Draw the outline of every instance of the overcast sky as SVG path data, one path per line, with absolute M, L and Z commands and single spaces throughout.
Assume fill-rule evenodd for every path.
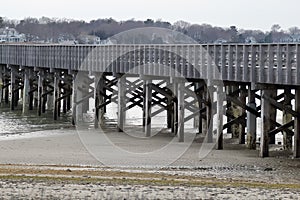
M 38 18 L 42 16 L 64 18 L 82 19 L 88 21 L 92 19 L 105 18 L 113 18 L 118 20 L 137 19 L 144 20 L 148 18 L 155 19 L 160 19 L 171 22 L 182 20 L 197 24 L 207 23 L 218 26 L 227 27 L 235 25 L 239 28 L 270 30 L 271 25 L 277 23 L 284 29 L 294 26 L 300 27 L 300 0 L 253 0 L 249 1 L 241 0 L 150 0 L 62 0 L 1 0 L 0 15 L 12 19 L 21 19 L 29 16 Z

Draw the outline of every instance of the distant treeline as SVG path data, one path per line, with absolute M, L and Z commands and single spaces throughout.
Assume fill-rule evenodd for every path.
M 27 41 L 44 41 L 57 42 L 61 38 L 81 41 L 83 35 L 88 36 L 96 36 L 104 40 L 115 34 L 134 28 L 151 27 L 160 27 L 178 31 L 184 33 L 200 43 L 236 43 L 255 42 L 264 43 L 281 42 L 287 40 L 293 42 L 300 38 L 300 29 L 297 27 L 292 27 L 288 30 L 282 30 L 278 24 L 274 24 L 269 31 L 264 32 L 260 30 L 247 30 L 241 29 L 233 25 L 229 27 L 219 27 L 206 24 L 193 24 L 183 21 L 178 21 L 172 24 L 165 21 L 148 19 L 144 21 L 131 19 L 124 21 L 117 21 L 111 18 L 107 19 L 101 19 L 93 20 L 89 22 L 69 19 L 60 19 L 43 17 L 38 19 L 36 18 L 26 18 L 22 20 L 11 20 L 0 16 L 0 28 L 7 27 L 15 28 L 18 32 L 26 34 Z

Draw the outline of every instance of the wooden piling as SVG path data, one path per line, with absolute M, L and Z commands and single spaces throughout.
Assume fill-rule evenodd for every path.
M 180 142 L 184 142 L 184 116 L 185 104 L 185 100 L 184 95 L 185 97 L 185 90 L 184 83 L 185 82 L 182 81 L 178 82 L 178 134 L 177 132 L 178 137 L 178 141 Z
M 173 105 L 173 110 L 174 112 L 172 122 L 172 130 L 171 130 L 174 135 L 176 135 L 178 131 L 178 83 L 175 81 L 173 81 L 173 100 L 174 98 Z
M 58 77 L 58 81 L 57 86 L 58 90 L 57 91 L 57 98 L 56 96 L 57 100 L 57 116 L 59 117 L 61 116 L 61 112 L 62 98 L 61 100 L 62 92 L 62 87 L 60 79 L 60 77 Z
M 270 121 L 272 113 L 271 112 L 271 105 L 269 101 L 266 99 L 269 98 L 271 95 L 272 91 L 263 89 L 262 91 L 261 89 L 261 124 L 262 124 L 261 128 L 260 151 L 259 156 L 262 157 L 268 157 L 269 155 L 269 133 L 271 129 L 271 121 Z
M 22 105 L 23 103 L 22 113 L 25 114 L 29 111 L 29 105 L 30 97 L 30 93 L 29 93 L 31 88 L 30 87 L 30 73 L 28 68 L 25 68 L 24 71 L 24 81 L 23 86 L 24 84 L 23 89 L 23 101 Z
M 47 82 L 46 84 L 45 79 L 42 87 L 42 106 L 41 110 L 43 114 L 44 113 L 46 112 L 46 107 L 48 99 L 49 94 L 46 94 L 47 90 Z
M 126 113 L 125 107 L 126 109 L 126 78 L 124 74 L 122 77 L 121 73 L 119 76 L 117 85 L 118 89 L 118 113 L 117 128 L 118 132 L 122 132 L 124 131 L 125 119 L 126 115 L 125 111 Z
M 208 95 L 207 91 L 207 87 L 205 86 L 202 91 L 202 96 L 201 94 L 202 99 L 207 103 L 202 103 L 202 108 L 204 109 L 205 107 L 205 110 L 201 114 L 203 115 L 202 120 L 202 126 L 201 131 L 202 129 L 202 134 L 206 135 L 208 130 L 207 124 L 208 126 L 208 118 L 207 120 L 208 112 L 208 100 L 207 95 Z
M 168 97 L 167 100 L 167 128 L 172 128 L 172 122 L 173 116 L 172 116 L 174 112 L 173 109 L 173 103 L 172 99 Z
M 11 70 L 10 83 L 10 97 L 11 95 L 10 104 L 10 108 L 12 111 L 15 110 L 15 91 L 16 87 L 15 82 L 16 76 L 15 78 L 16 72 L 15 67 L 11 66 Z
M 218 85 L 217 88 L 217 122 L 217 140 L 216 149 L 219 150 L 223 149 L 223 112 L 224 114 L 223 108 L 224 94 L 223 90 L 223 86 L 222 85 Z
M 173 104 L 172 95 L 170 94 L 171 95 L 166 97 L 167 99 L 167 109 L 166 107 L 167 113 L 167 128 L 171 129 L 172 128 L 173 118 L 174 111 L 173 108 L 174 108 Z M 169 90 L 170 82 L 171 81 L 167 81 L 166 84 L 166 86 Z
M 294 127 L 294 152 L 293 154 L 295 158 L 299 158 L 300 156 L 300 89 L 296 89 L 295 94 L 295 109 L 298 114 L 295 116 Z
M 11 84 L 10 83 L 10 82 L 7 78 L 4 82 L 4 86 L 5 85 L 8 87 L 5 88 L 3 94 L 4 92 L 4 100 L 5 104 L 9 104 L 9 87 L 7 85 Z
M 288 133 L 289 132 L 284 130 L 283 133 L 283 148 L 286 150 L 292 150 L 292 143 L 293 145 L 292 139 L 292 135 Z M 291 95 L 291 89 L 285 89 L 284 92 L 284 100 L 283 104 L 285 108 L 287 108 L 292 109 L 292 105 L 291 100 L 292 100 Z M 285 110 L 283 110 L 283 116 L 282 120 L 283 124 L 286 124 L 292 121 L 292 114 L 291 114 Z M 289 129 L 292 130 L 291 126 Z
M 59 98 L 58 96 L 59 92 L 58 94 L 59 86 L 59 78 L 57 72 L 54 72 L 53 84 L 54 88 L 52 89 L 54 89 L 53 94 L 53 119 L 56 120 L 58 119 L 58 111 L 59 107 L 57 99 Z
M 241 140 L 241 126 L 240 128 L 239 124 L 233 124 L 231 127 L 232 134 L 232 138 L 240 138 Z M 231 101 L 230 111 L 232 115 L 235 118 L 239 117 L 241 113 L 240 107 L 234 103 L 232 102 Z M 234 98 L 239 99 L 239 91 L 238 93 L 239 87 L 238 85 L 234 85 L 230 87 L 233 89 L 231 89 L 232 93 L 229 95 Z
M 100 87 L 101 87 L 99 83 L 101 76 L 101 75 L 96 73 L 94 77 L 94 84 L 95 84 L 94 88 L 94 92 L 95 108 L 94 123 L 94 127 L 95 129 L 99 128 L 99 109 L 98 107 L 100 103 Z
M 142 123 L 144 133 L 146 130 L 145 131 L 146 127 L 146 111 L 145 107 L 146 103 L 146 86 L 147 88 L 146 80 L 143 80 L 143 102 L 142 117 Z
M 232 116 L 231 118 L 232 113 L 231 109 L 232 107 L 232 102 L 228 100 L 227 101 L 226 107 L 227 113 L 228 111 L 231 115 L 228 115 L 227 116 L 227 122 L 228 122 L 232 120 Z M 229 85 L 228 84 L 225 88 L 226 92 L 226 95 L 229 96 L 231 95 L 232 91 L 232 87 Z M 232 126 L 228 126 L 227 131 L 227 133 L 232 133 Z
M 146 113 L 145 114 L 145 133 L 146 137 L 150 137 L 151 135 L 151 117 L 152 97 L 152 93 L 151 80 L 147 79 L 146 82 L 145 100 L 145 103 L 144 108 Z
M 239 134 L 239 144 L 245 144 L 245 137 L 246 121 L 246 111 L 245 109 L 240 107 L 240 113 L 239 117 L 243 117 L 242 118 L 243 123 L 240 123 L 238 128 Z M 241 93 L 240 91 L 240 96 L 239 98 L 242 104 L 245 105 L 246 105 L 247 91 L 246 87 L 247 86 L 243 85 L 240 87 Z
M 213 112 L 214 94 L 214 87 L 212 86 L 208 86 L 207 89 L 206 93 L 207 107 L 206 106 L 207 114 L 207 121 L 206 119 L 207 125 L 206 124 L 207 130 L 207 143 L 213 143 L 213 127 L 214 129 L 213 122 L 214 124 L 213 119 L 214 114 Z
M 41 69 L 38 73 L 38 116 L 41 116 L 42 112 L 42 101 L 43 87 L 44 71 L 42 70 Z
M 270 126 L 270 130 L 272 130 L 276 129 L 276 124 L 272 123 L 272 122 L 276 122 L 277 110 L 274 106 L 271 106 L 270 109 L 270 119 L 271 121 Z M 276 135 L 274 134 L 270 135 L 269 136 L 269 144 L 275 144 L 276 142 Z M 273 90 L 271 90 L 270 94 L 270 98 L 275 99 L 277 96 L 277 89 Z
M 256 149 L 256 116 L 255 114 L 250 112 L 251 111 L 247 111 L 247 147 L 250 149 Z M 249 87 L 248 90 L 248 102 L 247 106 L 248 106 L 253 109 L 256 110 L 255 95 L 255 91 L 251 90 L 251 87 Z
M 77 93 L 77 82 L 76 80 L 77 72 L 73 72 L 72 77 L 72 124 L 73 126 L 76 125 L 77 121 Z M 53 93 L 53 99 L 54 97 L 54 91 Z

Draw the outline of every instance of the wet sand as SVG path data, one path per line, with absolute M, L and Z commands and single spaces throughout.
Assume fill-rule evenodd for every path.
M 152 165 L 136 167 L 127 167 L 122 165 L 108 168 L 92 156 L 83 144 L 77 131 L 73 129 L 60 129 L 62 130 L 44 131 L 23 134 L 16 136 L 0 136 L 0 160 L 1 164 L 0 171 L 1 177 L 0 186 L 2 193 L 0 197 L 5 199 L 14 198 L 51 198 L 64 199 L 77 198 L 136 199 L 197 199 L 201 198 L 208 199 L 235 199 L 239 198 L 246 199 L 298 199 L 300 195 L 300 159 L 292 159 L 290 153 L 278 150 L 279 146 L 272 146 L 271 158 L 258 158 L 258 150 L 247 150 L 244 145 L 236 145 L 232 139 L 225 140 L 224 150 L 212 150 L 205 159 L 199 159 L 199 146 L 201 146 L 201 136 L 197 137 L 188 150 L 177 160 L 162 168 L 157 165 L 159 158 L 151 158 Z M 129 149 L 133 146 L 122 133 L 111 133 L 111 137 L 116 139 L 119 145 Z M 128 182 L 122 173 L 116 176 L 107 175 L 110 171 L 131 173 L 131 178 L 136 182 Z M 152 178 L 144 180 L 145 173 L 149 173 L 161 180 L 165 180 L 166 176 L 169 181 L 149 182 Z M 135 145 L 142 149 L 152 148 L 154 144 L 140 143 Z M 195 176 L 200 184 L 193 184 L 192 180 Z M 60 179 L 56 179 L 61 168 L 65 173 L 59 175 Z M 169 138 L 157 136 L 159 140 L 169 140 Z M 71 173 L 75 171 L 81 171 L 80 175 Z M 39 171 L 29 171 L 38 167 Z M 96 174 L 89 172 L 96 170 Z M 178 183 L 178 180 L 184 181 Z M 45 177 L 40 179 L 37 177 Z M 55 172 L 48 171 L 49 169 Z

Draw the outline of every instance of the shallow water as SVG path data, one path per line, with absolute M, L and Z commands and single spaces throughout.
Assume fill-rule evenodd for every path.
M 63 128 L 71 125 L 71 117 L 70 113 L 61 113 L 61 117 L 56 122 L 52 118 L 52 111 L 47 111 L 40 116 L 37 115 L 37 111 L 35 110 L 30 111 L 28 114 L 23 115 L 21 107 L 17 108 L 14 112 L 10 111 L 9 105 L 2 105 L 0 108 L 0 135 L 9 135 L 25 133 L 43 130 L 47 130 Z

